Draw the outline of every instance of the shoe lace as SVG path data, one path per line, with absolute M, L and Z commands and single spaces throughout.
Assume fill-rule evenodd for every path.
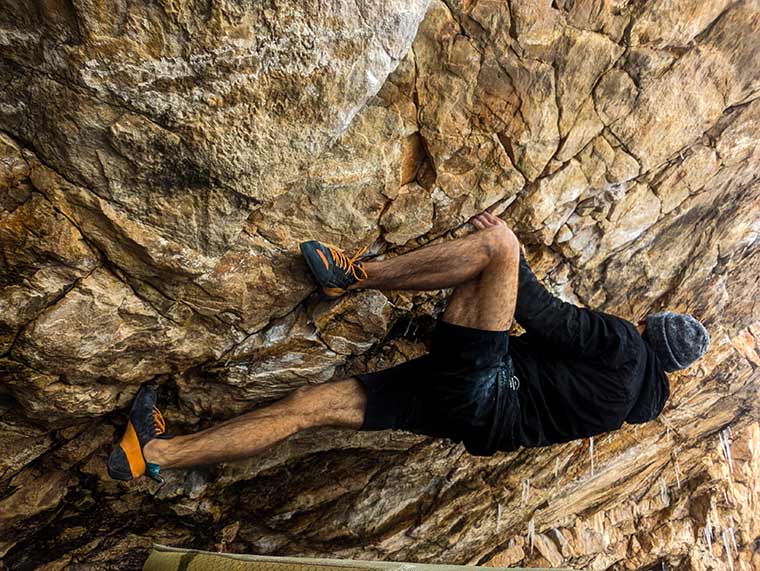
M 156 435 L 161 435 L 165 433 L 166 424 L 161 412 L 157 407 L 153 407 L 153 417 L 154 423 L 156 430 Z
M 368 276 L 360 261 L 361 256 L 366 252 L 367 248 L 366 246 L 360 249 L 354 256 L 350 257 L 339 249 L 327 245 L 327 247 L 336 265 L 346 273 L 350 273 L 357 281 L 362 281 L 366 280 Z

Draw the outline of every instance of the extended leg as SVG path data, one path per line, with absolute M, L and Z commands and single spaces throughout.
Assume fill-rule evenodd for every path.
M 177 468 L 236 460 L 249 457 L 299 431 L 315 426 L 335 426 L 359 429 L 363 423 L 366 396 L 358 380 L 351 378 L 345 380 L 299 389 L 287 397 L 269 406 L 245 414 L 197 433 L 172 438 L 167 440 L 153 439 L 143 449 L 146 461 L 157 464 L 164 468 Z

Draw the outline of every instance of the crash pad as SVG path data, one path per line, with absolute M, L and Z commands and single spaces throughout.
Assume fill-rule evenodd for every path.
M 143 571 L 472 571 L 481 569 L 491 571 L 505 570 L 516 571 L 524 571 L 524 568 L 500 568 L 469 566 L 355 560 L 264 556 L 210 552 L 170 547 L 155 544 L 143 567 Z M 529 571 L 542 571 L 535 567 Z

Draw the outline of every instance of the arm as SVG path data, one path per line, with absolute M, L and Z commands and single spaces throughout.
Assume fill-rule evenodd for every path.
M 601 312 L 579 307 L 561 300 L 549 292 L 538 280 L 521 252 L 517 305 L 515 313 L 516 321 L 532 336 L 538 338 L 554 348 L 563 352 L 586 357 L 594 357 L 600 354 L 611 356 L 619 349 L 627 333 L 622 319 Z

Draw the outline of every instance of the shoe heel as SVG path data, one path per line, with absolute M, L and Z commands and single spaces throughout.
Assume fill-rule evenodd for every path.
M 129 481 L 133 479 L 127 458 L 121 446 L 116 446 L 109 456 L 107 463 L 107 469 L 111 478 L 122 481 Z
M 312 242 L 305 242 L 300 245 L 300 251 L 304 260 L 306 263 L 309 270 L 313 277 L 318 283 L 320 282 L 319 278 L 320 274 L 319 267 L 316 265 L 312 255 L 312 250 L 309 246 Z
M 346 289 L 340 288 L 322 287 L 322 291 L 325 297 L 331 300 L 337 299 L 346 293 Z

